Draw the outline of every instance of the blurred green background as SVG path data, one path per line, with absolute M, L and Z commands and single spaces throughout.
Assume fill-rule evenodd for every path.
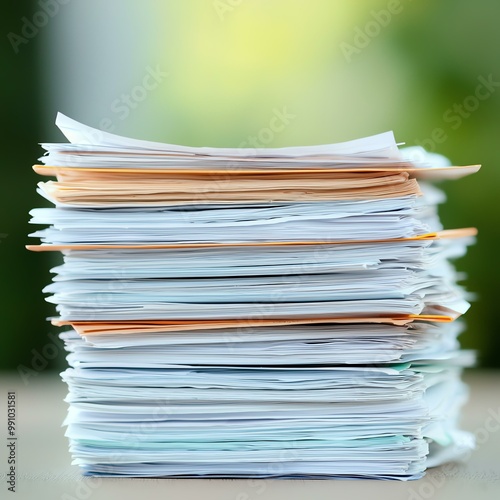
M 2 151 L 3 161 L 0 236 L 2 270 L 1 323 L 4 341 L 0 353 L 1 369 L 28 369 L 30 377 L 45 369 L 61 369 L 65 362 L 53 328 L 44 319 L 54 313 L 40 291 L 50 280 L 49 268 L 57 262 L 57 256 L 31 253 L 23 249 L 33 228 L 27 224 L 29 209 L 48 205 L 34 192 L 38 178 L 30 169 L 42 152 L 37 143 L 63 140 L 53 123 L 58 110 L 84 123 L 134 137 L 192 145 L 238 146 L 255 138 L 277 113 L 288 114 L 284 130 L 264 139 L 266 146 L 302 145 L 342 141 L 393 129 L 399 142 L 421 145 L 450 157 L 455 164 L 483 164 L 480 174 L 443 185 L 449 200 L 440 212 L 447 228 L 477 226 L 480 233 L 478 243 L 457 266 L 468 275 L 467 287 L 479 296 L 466 316 L 468 329 L 461 339 L 465 347 L 477 349 L 481 367 L 500 367 L 500 338 L 496 319 L 498 288 L 498 192 L 500 172 L 497 162 L 500 137 L 500 2 L 496 0 L 388 0 L 378 1 L 302 0 L 45 0 L 16 2 L 7 0 L 1 17 L 3 78 L 0 85 L 3 102 Z M 474 97 L 480 81 L 489 81 L 487 93 Z

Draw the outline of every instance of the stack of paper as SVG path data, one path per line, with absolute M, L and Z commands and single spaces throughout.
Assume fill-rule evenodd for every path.
M 98 131 L 58 114 L 57 124 L 71 143 L 43 145 L 47 152 L 35 171 L 58 179 L 39 183 L 39 192 L 56 206 L 32 211 L 32 223 L 50 226 L 33 234 L 43 241 L 29 249 L 62 251 L 64 262 L 54 269 L 54 282 L 45 289 L 60 315 L 52 323 L 72 327 L 61 335 L 67 347 L 70 368 L 62 374 L 69 387 L 67 431 L 74 460 L 86 474 L 130 476 L 293 477 L 360 477 L 407 480 L 421 477 L 426 468 L 460 456 L 474 444 L 470 435 L 458 429 L 459 411 L 467 396 L 459 372 L 473 361 L 473 354 L 459 349 L 460 317 L 470 306 L 450 260 L 462 256 L 474 238 L 475 229 L 442 231 L 436 207 L 445 196 L 427 180 L 457 178 L 477 171 L 479 167 L 452 167 L 441 157 L 413 151 L 399 151 L 391 132 L 342 144 L 258 150 L 195 148 L 133 140 Z

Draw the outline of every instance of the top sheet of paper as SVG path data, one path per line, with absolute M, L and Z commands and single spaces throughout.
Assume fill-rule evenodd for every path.
M 392 132 L 386 132 L 369 137 L 340 143 L 312 146 L 256 149 L 252 148 L 227 148 L 191 147 L 127 138 L 99 130 L 80 123 L 58 112 L 56 124 L 72 144 L 95 146 L 101 146 L 105 148 L 120 149 L 140 149 L 146 151 L 177 153 L 188 155 L 233 156 L 240 157 L 288 157 L 326 155 L 364 155 L 381 158 L 401 159 L 400 153 L 398 149 Z
M 429 179 L 458 178 L 476 172 L 480 166 L 453 167 L 445 157 L 428 152 L 418 146 L 399 150 L 392 131 L 337 144 L 275 148 L 229 148 L 191 147 L 133 139 L 111 134 L 82 124 L 60 113 L 55 122 L 70 143 L 41 143 L 47 154 L 40 158 L 46 167 L 37 167 L 37 171 L 43 175 L 59 175 L 59 167 L 85 170 L 98 169 L 112 171 L 125 170 L 129 172 L 163 172 L 167 174 L 178 172 L 228 174 L 226 173 L 243 174 L 248 171 L 270 174 L 270 172 L 295 172 L 312 173 L 319 170 L 340 172 L 367 171 L 377 172 L 386 171 L 407 172 L 413 177 Z

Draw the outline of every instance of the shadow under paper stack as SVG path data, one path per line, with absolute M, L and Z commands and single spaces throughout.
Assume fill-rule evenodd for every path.
M 86 475 L 173 477 L 287 477 L 411 479 L 421 478 L 426 468 L 459 458 L 473 446 L 473 438 L 456 425 L 467 391 L 460 379 L 462 368 L 473 363 L 473 354 L 459 349 L 460 321 L 455 321 L 469 306 L 450 260 L 463 255 L 476 234 L 474 229 L 442 231 L 436 207 L 445 197 L 429 181 L 466 176 L 480 167 L 450 167 L 444 158 L 416 149 L 398 150 L 392 133 L 331 145 L 254 150 L 248 149 L 194 148 L 134 140 L 104 133 L 59 115 L 56 122 L 71 143 L 42 145 L 48 152 L 34 170 L 58 180 L 39 183 L 39 193 L 54 203 L 56 208 L 32 210 L 32 223 L 50 226 L 33 234 L 43 241 L 29 249 L 62 251 L 65 260 L 46 289 L 60 316 L 52 322 L 72 327 L 63 333 L 70 366 L 62 375 L 69 387 L 67 431 L 74 460 Z

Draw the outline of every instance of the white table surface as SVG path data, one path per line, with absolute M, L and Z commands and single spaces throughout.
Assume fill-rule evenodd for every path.
M 70 457 L 62 423 L 68 406 L 63 401 L 67 386 L 55 375 L 38 374 L 25 386 L 17 374 L 3 374 L 0 379 L 0 404 L 4 407 L 0 413 L 0 432 L 3 443 L 7 442 L 7 391 L 17 391 L 17 481 L 16 494 L 7 490 L 6 478 L 8 449 L 5 444 L 0 447 L 0 498 L 25 499 L 97 500 L 132 499 L 137 500 L 156 499 L 243 500 L 348 498 L 354 500 L 368 498 L 421 500 L 446 498 L 453 499 L 487 500 L 500 499 L 500 372 L 470 372 L 465 377 L 471 388 L 471 396 L 463 416 L 463 428 L 477 433 L 479 440 L 477 449 L 464 465 L 452 465 L 430 470 L 422 480 L 408 482 L 360 480 L 356 481 L 326 480 L 299 480 L 141 479 L 89 478 L 80 476 L 78 468 L 70 465 Z

